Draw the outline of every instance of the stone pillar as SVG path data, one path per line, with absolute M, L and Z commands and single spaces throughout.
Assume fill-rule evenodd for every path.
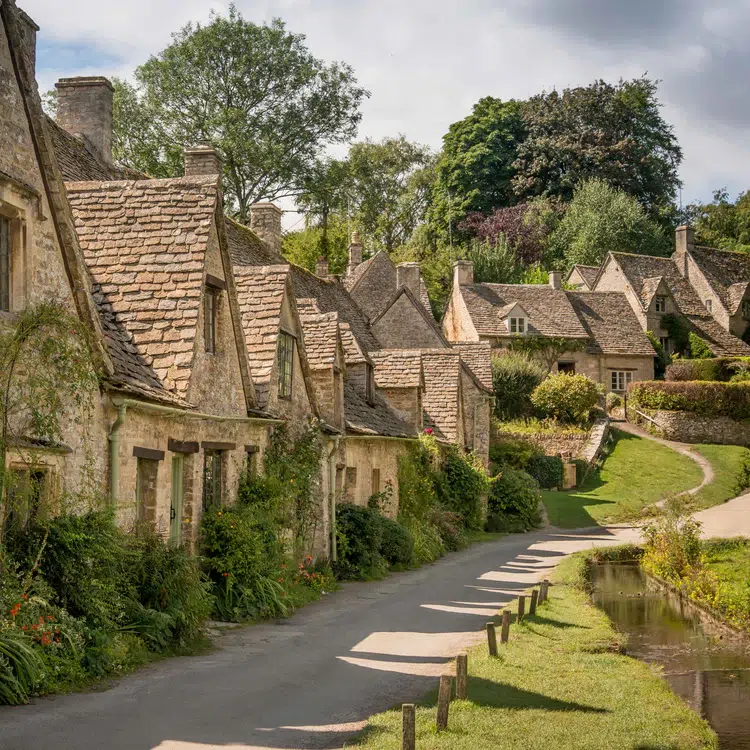
M 222 169 L 221 164 L 221 160 L 215 148 L 208 142 L 202 142 L 194 147 L 185 149 L 184 154 L 184 173 L 186 177 L 192 176 L 215 175 L 221 174 Z
M 349 256 L 349 260 L 347 272 L 349 275 L 363 260 L 363 247 L 360 241 L 359 235 L 357 231 L 353 231 L 351 237 L 351 241 L 348 250 Z
M 57 123 L 71 134 L 83 137 L 88 147 L 106 164 L 112 164 L 113 86 L 106 77 L 88 77 L 62 78 L 55 85 L 57 92 Z
M 454 285 L 463 286 L 472 285 L 474 282 L 474 275 L 473 262 L 468 260 L 460 260 L 453 263 L 454 281 Z
M 250 210 L 251 214 L 250 227 L 258 236 L 266 242 L 270 249 L 279 254 L 281 253 L 281 224 L 282 210 L 277 206 L 270 202 L 260 202 L 252 205 Z
M 549 271 L 548 274 L 550 287 L 556 290 L 560 290 L 562 287 L 562 283 L 561 272 L 557 271 Z
M 404 286 L 408 287 L 418 300 L 420 299 L 420 290 L 421 272 L 419 262 L 405 262 L 397 265 L 396 271 L 397 275 L 397 280 L 396 287 L 399 289 Z

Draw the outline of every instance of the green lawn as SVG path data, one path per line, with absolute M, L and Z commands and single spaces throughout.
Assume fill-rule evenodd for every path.
M 417 748 L 436 750 L 473 750 L 494 748 L 528 750 L 549 750 L 553 748 L 584 750 L 692 750 L 717 747 L 716 737 L 709 727 L 674 694 L 664 680 L 647 665 L 619 653 L 622 637 L 616 633 L 606 615 L 592 606 L 584 593 L 570 586 L 557 585 L 550 589 L 551 601 L 539 608 L 537 616 L 511 628 L 511 642 L 500 646 L 500 657 L 491 660 L 484 645 L 469 651 L 469 700 L 451 702 L 448 731 L 436 734 L 434 692 L 417 708 Z M 372 717 L 358 746 L 363 750 L 398 750 L 401 746 L 401 712 L 394 710 Z
M 694 446 L 695 450 L 709 460 L 715 472 L 715 480 L 693 496 L 693 502 L 697 508 L 708 508 L 726 501 L 735 496 L 735 487 L 740 466 L 743 456 L 747 453 L 747 449 L 739 446 L 725 445 L 701 444 Z
M 624 521 L 638 517 L 644 507 L 659 501 L 668 494 L 682 492 L 700 484 L 703 476 L 700 468 L 695 462 L 665 446 L 615 429 L 616 444 L 600 470 L 592 474 L 583 485 L 573 490 L 561 492 L 542 492 L 550 523 L 561 528 L 579 528 Z
M 750 629 L 750 539 L 736 538 L 725 540 L 710 540 L 704 543 L 705 559 L 706 567 L 716 575 L 718 583 L 714 600 L 705 602 L 715 608 L 728 623 L 739 628 Z

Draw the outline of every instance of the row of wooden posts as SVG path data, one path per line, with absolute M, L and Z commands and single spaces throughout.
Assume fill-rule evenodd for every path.
M 452 674 L 443 674 L 440 678 L 437 707 L 436 726 L 438 732 L 447 729 L 453 678 Z M 416 721 L 414 704 L 402 704 L 402 750 L 416 750 Z M 468 653 L 462 652 L 456 656 L 456 700 L 468 700 Z M 549 580 L 544 578 L 538 589 L 532 591 L 529 604 L 529 616 L 534 616 L 538 605 L 544 603 L 548 597 Z M 487 622 L 486 627 L 489 656 L 494 657 L 498 656 L 496 627 L 494 622 Z M 501 644 L 509 641 L 511 618 L 511 611 L 506 609 L 502 612 L 501 627 Z M 526 595 L 519 595 L 518 600 L 517 622 L 523 621 L 525 616 Z

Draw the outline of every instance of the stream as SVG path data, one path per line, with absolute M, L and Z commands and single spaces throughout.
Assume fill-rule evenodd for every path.
M 709 723 L 717 734 L 722 750 L 750 750 L 750 647 L 743 641 L 725 634 L 709 632 L 710 626 L 703 627 L 699 618 L 676 598 L 669 596 L 645 576 L 637 565 L 604 563 L 593 566 L 594 603 L 606 612 L 618 630 L 628 635 L 627 654 L 646 662 L 661 665 L 665 677 L 675 692 Z

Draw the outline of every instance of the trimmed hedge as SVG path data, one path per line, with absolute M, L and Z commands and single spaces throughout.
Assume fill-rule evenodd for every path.
M 562 487 L 563 477 L 563 462 L 559 456 L 538 455 L 531 458 L 528 462 L 525 470 L 536 480 L 541 488 L 545 489 L 558 488 Z
M 671 382 L 694 381 L 704 381 L 727 382 L 741 371 L 750 369 L 750 357 L 724 357 L 709 359 L 678 359 L 666 368 L 665 380 Z
M 750 418 L 750 383 L 732 383 L 699 381 L 673 382 L 647 381 L 634 383 L 629 387 L 630 403 L 634 407 L 644 409 L 691 412 L 706 416 L 725 416 L 740 420 Z

